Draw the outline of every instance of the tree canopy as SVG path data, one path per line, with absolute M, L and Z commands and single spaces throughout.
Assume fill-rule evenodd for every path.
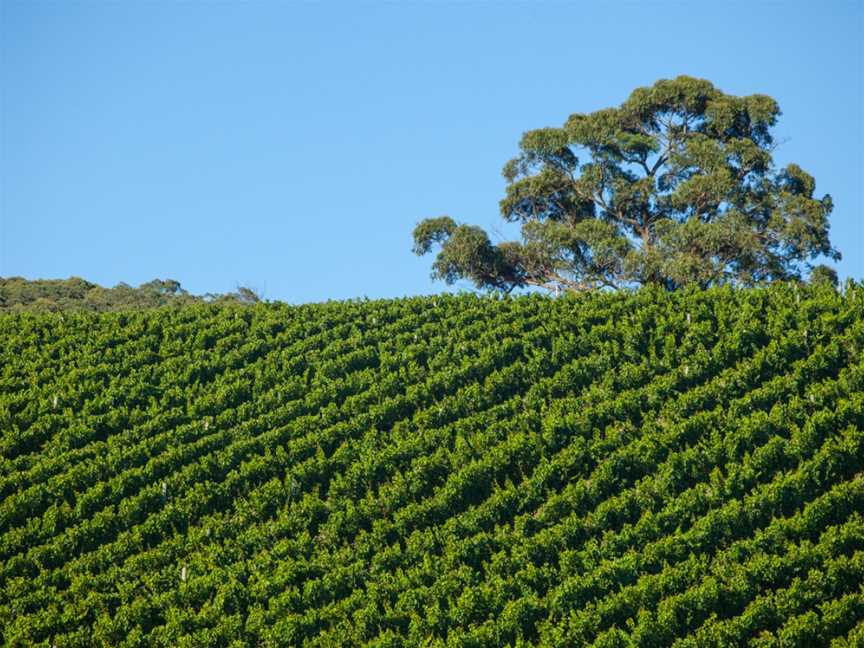
M 689 285 L 707 286 L 723 284 L 752 285 L 778 280 L 801 279 L 815 268 L 811 262 L 823 256 L 838 261 L 841 255 L 829 241 L 829 216 L 833 207 L 830 196 L 814 197 L 815 179 L 795 163 L 776 169 L 772 155 L 777 145 L 771 131 L 781 113 L 774 98 L 759 94 L 742 97 L 725 94 L 706 80 L 683 76 L 635 89 L 621 106 L 571 115 L 563 126 L 530 130 L 521 137 L 519 154 L 504 165 L 507 192 L 498 205 L 505 221 L 521 224 L 521 241 L 492 242 L 485 230 L 444 216 L 422 220 L 414 229 L 414 252 L 421 256 L 438 247 L 431 275 L 450 283 L 468 278 L 479 288 L 510 289 L 534 285 L 555 291 L 658 285 L 670 290 Z M 819 280 L 831 275 L 829 267 L 819 266 Z
M 122 282 L 112 288 L 103 287 L 78 277 L 50 280 L 28 280 L 22 277 L 0 277 L 0 313 L 7 311 L 100 311 L 139 310 L 169 306 L 182 306 L 198 303 L 231 303 L 250 304 L 259 301 L 258 295 L 248 287 L 238 286 L 236 293 L 193 295 L 183 288 L 178 280 L 170 279 L 156 279 L 142 284 L 135 288 Z

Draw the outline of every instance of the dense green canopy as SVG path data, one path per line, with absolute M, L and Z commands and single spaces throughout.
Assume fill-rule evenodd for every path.
M 215 303 L 122 312 L 0 313 L 0 647 L 315 648 L 744 647 L 862 648 L 864 632 L 864 287 L 849 281 L 843 291 L 784 283 L 756 289 L 595 291 L 551 297 L 452 295 L 302 305 Z
M 75 311 L 79 310 L 98 311 L 138 310 L 170 306 L 185 306 L 197 303 L 227 302 L 249 304 L 260 301 L 258 295 L 250 288 L 239 286 L 234 293 L 193 295 L 183 288 L 178 280 L 170 279 L 155 279 L 140 285 L 136 288 L 122 282 L 111 288 L 106 288 L 78 277 L 71 277 L 67 279 L 29 280 L 22 277 L 0 277 L 0 311 Z
M 471 279 L 476 286 L 509 290 L 523 285 L 572 290 L 652 284 L 672 289 L 687 285 L 752 284 L 804 277 L 817 257 L 841 258 L 828 239 L 831 196 L 814 197 L 815 179 L 795 163 L 778 170 L 771 159 L 776 144 L 770 132 L 781 112 L 775 100 L 762 94 L 739 97 L 725 94 L 705 80 L 682 76 L 636 89 L 621 106 L 571 116 L 562 127 L 531 130 L 522 135 L 519 154 L 502 169 L 509 186 L 499 208 L 505 221 L 521 223 L 522 241 L 493 243 L 481 228 L 457 223 L 447 216 L 423 220 L 414 230 L 414 251 L 421 256 L 440 244 L 432 275 L 449 283 L 462 279 Z

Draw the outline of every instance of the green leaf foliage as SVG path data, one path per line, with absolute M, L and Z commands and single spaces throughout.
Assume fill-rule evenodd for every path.
M 53 312 L 86 310 L 91 311 L 112 311 L 148 309 L 169 306 L 179 307 L 199 303 L 227 302 L 249 304 L 260 301 L 259 297 L 251 288 L 238 286 L 236 293 L 193 295 L 184 289 L 178 281 L 171 279 L 156 279 L 142 284 L 136 289 L 123 282 L 112 288 L 106 288 L 76 277 L 63 280 L 28 280 L 22 277 L 0 277 L 0 312 L 9 311 Z
M 479 228 L 458 224 L 447 216 L 424 220 L 415 227 L 415 254 L 426 254 L 439 245 L 431 276 L 451 284 L 465 278 L 481 288 L 511 290 L 518 287 L 534 286 L 556 291 L 655 285 L 671 290 L 686 286 L 751 285 L 804 277 L 820 255 L 837 261 L 841 254 L 830 244 L 828 219 L 833 207 L 830 196 L 815 197 L 815 179 L 795 163 L 777 170 L 771 157 L 776 145 L 771 132 L 781 114 L 778 104 L 765 94 L 740 97 L 725 94 L 706 80 L 682 76 L 637 89 L 619 106 L 570 116 L 562 127 L 531 130 L 522 135 L 519 154 L 504 165 L 507 192 L 499 204 L 504 220 L 522 224 L 522 241 L 493 244 Z
M 864 630 L 864 287 L 816 282 L 749 289 L 598 291 L 552 298 L 461 295 L 304 305 L 216 303 L 127 312 L 6 313 L 0 316 L 0 644 L 11 646 L 778 646 L 860 646 Z

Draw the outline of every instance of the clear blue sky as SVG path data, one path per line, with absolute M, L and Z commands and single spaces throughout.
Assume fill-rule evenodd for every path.
M 634 87 L 680 74 L 704 77 L 731 94 L 765 93 L 777 98 L 784 113 L 774 133 L 785 142 L 775 154 L 776 162 L 796 161 L 817 178 L 817 193 L 831 193 L 835 202 L 831 239 L 841 250 L 840 277 L 864 278 L 862 19 L 862 2 L 355 3 L 221 2 L 51 2 L 2 0 L 2 158 L 0 162 L 0 275 L 47 279 L 77 275 L 104 285 L 171 277 L 193 292 L 225 292 L 243 283 L 263 291 L 266 298 L 294 302 L 431 293 L 445 288 L 429 279 L 430 259 L 411 255 L 411 229 L 420 218 L 444 214 L 506 233 L 496 207 L 505 187 L 500 171 L 525 129 L 562 124 L 569 114 L 619 104 Z

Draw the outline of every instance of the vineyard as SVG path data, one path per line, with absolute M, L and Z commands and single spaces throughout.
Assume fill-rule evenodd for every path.
M 844 291 L 782 284 L 763 289 L 579 294 L 559 298 L 451 296 L 313 304 L 202 304 L 135 312 L 11 313 L 0 316 L 0 634 L 7 646 L 631 646 L 864 646 L 864 288 L 850 283 Z

